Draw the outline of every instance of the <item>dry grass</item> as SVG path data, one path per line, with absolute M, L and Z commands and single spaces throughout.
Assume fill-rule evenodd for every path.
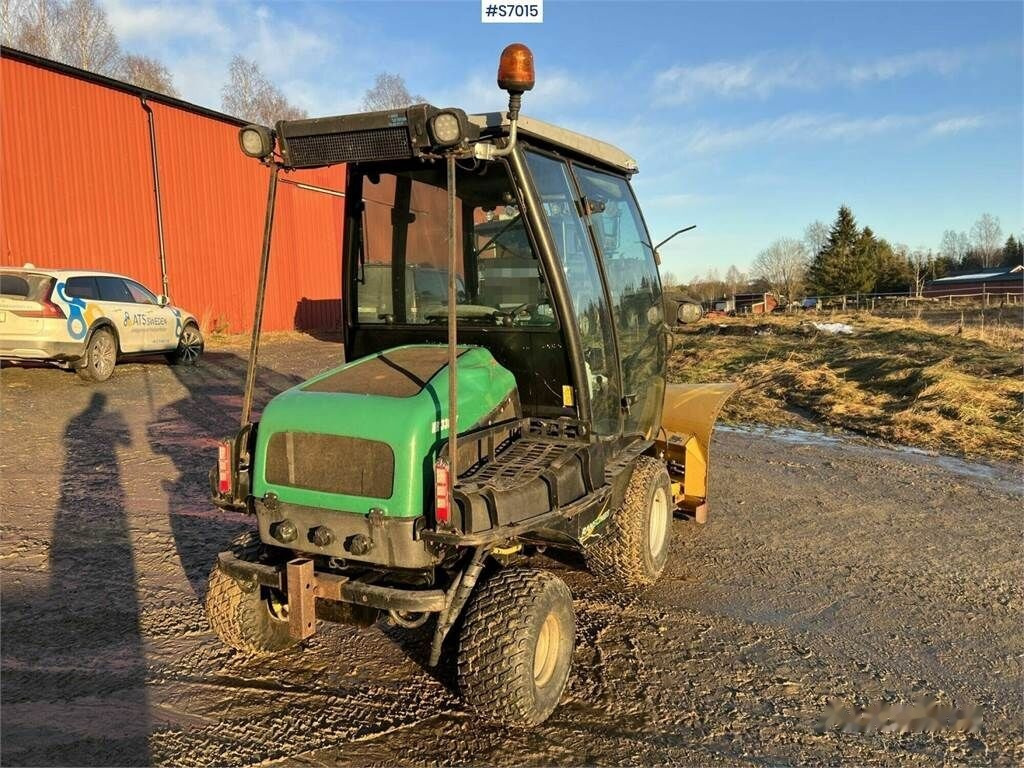
M 797 426 L 811 421 L 913 446 L 981 458 L 1018 461 L 1024 453 L 1024 381 L 1020 362 L 1024 333 L 1018 324 L 958 330 L 958 326 L 858 314 L 827 319 L 852 324 L 857 332 L 849 337 L 816 332 L 808 318 L 783 316 L 764 319 L 708 319 L 678 335 L 669 377 L 676 381 L 736 380 L 741 387 L 722 413 L 726 422 Z

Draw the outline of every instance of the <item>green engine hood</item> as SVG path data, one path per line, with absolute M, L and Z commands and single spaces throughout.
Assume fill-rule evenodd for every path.
M 448 385 L 447 347 L 443 345 L 407 345 L 363 358 L 325 372 L 275 397 L 265 408 L 259 423 L 253 471 L 253 495 L 259 499 L 271 491 L 283 502 L 362 514 L 375 508 L 392 517 L 415 517 L 423 514 L 425 499 L 432 498 L 433 462 L 448 433 Z M 459 433 L 485 422 L 516 390 L 514 375 L 498 364 L 487 350 L 477 347 L 460 347 L 457 366 Z

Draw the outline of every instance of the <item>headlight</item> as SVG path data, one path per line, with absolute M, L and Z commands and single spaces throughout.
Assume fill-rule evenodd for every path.
M 249 125 L 242 128 L 239 133 L 239 141 L 243 153 L 254 158 L 264 158 L 270 155 L 273 150 L 274 138 L 272 131 L 264 126 Z
M 462 127 L 458 116 L 452 112 L 441 112 L 432 119 L 430 124 L 433 137 L 437 145 L 442 146 L 451 146 L 460 142 L 462 138 Z

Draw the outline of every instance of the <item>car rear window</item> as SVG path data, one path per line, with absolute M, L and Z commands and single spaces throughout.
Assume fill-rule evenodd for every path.
M 37 301 L 44 298 L 53 278 L 44 274 L 3 272 L 0 276 L 0 295 L 10 298 Z
M 99 298 L 99 292 L 97 287 L 95 277 L 73 277 L 67 280 L 65 288 L 65 292 L 68 297 L 77 297 L 94 300 Z

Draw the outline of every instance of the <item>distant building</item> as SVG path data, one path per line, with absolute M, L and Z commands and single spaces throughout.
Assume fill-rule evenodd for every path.
M 1024 295 L 1024 266 L 1014 266 L 976 271 L 966 274 L 953 275 L 928 282 L 924 287 L 923 296 L 933 298 L 979 296 L 990 295 L 994 297 L 1009 295 L 1020 296 Z
M 713 302 L 712 307 L 713 311 L 739 315 L 748 314 L 767 314 L 773 311 L 778 305 L 777 297 L 771 293 L 749 293 L 745 294 L 735 294 L 730 298 L 724 297 Z

